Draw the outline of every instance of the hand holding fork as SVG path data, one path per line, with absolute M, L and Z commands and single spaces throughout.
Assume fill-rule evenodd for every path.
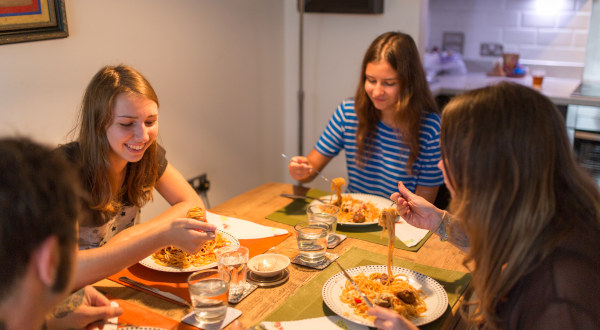
M 292 158 L 283 153 L 280 155 L 285 159 L 289 161 L 290 175 L 296 179 L 298 180 L 298 178 L 293 176 L 295 175 L 292 172 L 293 169 L 302 169 L 306 170 L 307 168 L 310 172 L 314 172 L 320 176 L 324 181 L 329 182 L 330 182 L 330 180 L 313 167 L 308 162 L 308 161 L 303 162 L 299 162 L 298 159 Z

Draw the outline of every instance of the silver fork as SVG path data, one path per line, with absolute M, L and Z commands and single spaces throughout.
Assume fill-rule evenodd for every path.
M 329 182 L 331 181 L 328 178 L 321 174 L 321 172 L 317 170 L 313 167 L 311 165 L 311 169 L 321 177 L 324 181 Z M 289 161 L 291 161 L 291 158 L 286 155 L 287 154 L 282 153 L 281 156 L 285 159 Z

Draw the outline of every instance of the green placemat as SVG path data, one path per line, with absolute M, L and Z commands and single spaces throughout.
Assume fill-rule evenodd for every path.
M 316 277 L 300 288 L 279 307 L 266 317 L 264 321 L 292 321 L 334 315 L 336 314 L 329 309 L 322 299 L 321 290 L 327 280 L 340 271 L 336 265 L 330 265 Z M 436 280 L 444 287 L 448 296 L 449 306 L 444 315 L 437 320 L 421 327 L 423 329 L 438 329 L 465 290 L 471 279 L 471 275 L 467 273 L 442 269 L 419 264 L 408 260 L 394 258 L 393 265 L 413 270 L 426 275 Z M 338 258 L 338 262 L 347 269 L 359 266 L 386 264 L 387 256 L 354 247 Z
M 283 208 L 267 216 L 266 218 L 278 222 L 293 226 L 300 222 L 307 221 L 306 208 L 310 201 L 298 199 L 292 202 Z M 388 240 L 386 235 L 381 235 L 382 228 L 378 225 L 362 226 L 346 226 L 338 224 L 336 231 L 349 237 L 363 240 L 383 245 L 388 245 Z M 394 244 L 396 248 L 409 251 L 416 252 L 422 247 L 432 234 L 430 231 L 417 245 L 410 247 L 406 246 L 403 242 L 396 238 Z M 318 198 L 329 194 L 330 193 L 315 189 L 310 189 L 306 195 L 310 197 Z

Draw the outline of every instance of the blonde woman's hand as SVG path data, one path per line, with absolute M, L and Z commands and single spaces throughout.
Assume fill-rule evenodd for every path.
M 389 309 L 378 306 L 375 306 L 367 311 L 368 314 L 376 317 L 374 321 L 374 325 L 379 329 L 394 330 L 401 330 L 410 329 L 408 330 L 418 329 L 415 325 L 399 314 Z
M 438 228 L 442 219 L 443 211 L 437 208 L 425 199 L 409 191 L 401 181 L 398 185 L 399 192 L 393 193 L 390 197 L 391 200 L 396 202 L 396 208 L 399 214 L 410 224 L 416 227 L 434 231 Z
M 292 178 L 298 181 L 304 180 L 311 176 L 314 172 L 312 167 L 307 157 L 301 156 L 295 156 L 290 159 L 288 166 L 289 173 Z
M 215 235 L 216 227 L 212 224 L 188 218 L 176 218 L 169 223 L 165 233 L 166 239 L 166 245 L 173 245 L 183 250 L 188 253 L 193 254 L 198 253 L 206 241 L 215 239 Z

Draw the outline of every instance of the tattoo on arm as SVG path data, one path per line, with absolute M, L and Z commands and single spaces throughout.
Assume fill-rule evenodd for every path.
M 468 248 L 470 245 L 469 239 L 464 231 L 461 227 L 456 221 L 453 217 L 449 216 L 448 219 L 448 224 L 447 228 L 448 232 L 448 239 L 454 244 L 460 247 L 464 248 Z
M 52 314 L 53 318 L 62 318 L 66 316 L 75 310 L 82 304 L 84 296 L 84 289 L 82 289 L 72 294 L 62 303 L 55 308 Z

